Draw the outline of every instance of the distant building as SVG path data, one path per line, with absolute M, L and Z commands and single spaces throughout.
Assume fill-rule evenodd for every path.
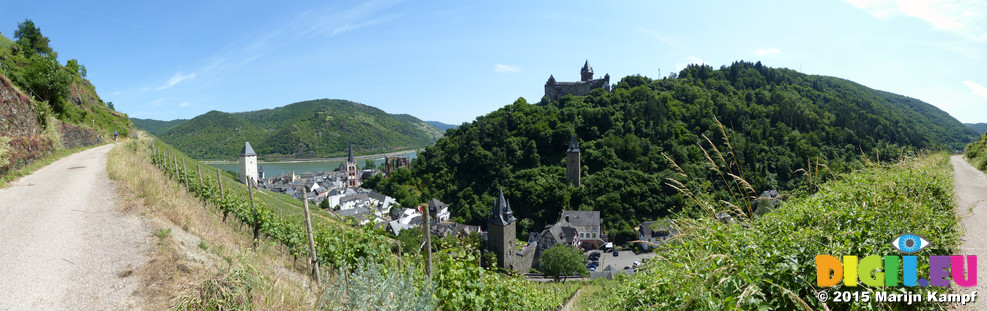
M 448 204 L 442 202 L 437 199 L 433 198 L 427 203 L 431 219 L 433 219 L 437 222 L 442 222 L 450 220 L 450 213 Z
M 573 135 L 569 143 L 567 151 L 567 161 L 566 180 L 572 185 L 578 187 L 581 185 L 581 180 L 580 176 L 581 172 L 580 153 L 577 137 Z
M 239 156 L 240 158 L 240 171 L 239 178 L 241 182 L 249 185 L 251 181 L 255 183 L 258 179 L 257 155 L 252 148 L 248 141 L 246 142 Z
M 552 74 L 545 85 L 545 97 L 553 101 L 557 101 L 567 94 L 582 96 L 588 95 L 593 89 L 602 88 L 606 91 L 610 91 L 610 86 L 609 81 L 610 77 L 608 73 L 601 79 L 593 79 L 593 69 L 589 65 L 587 60 L 581 70 L 581 81 L 577 82 L 557 82 Z
M 638 229 L 638 240 L 643 242 L 639 243 L 642 248 L 647 251 L 659 244 L 663 243 L 675 235 L 677 232 L 669 221 L 664 221 L 660 222 L 650 221 L 645 222 L 641 223 Z
M 353 152 L 352 144 L 350 143 L 349 148 L 348 156 L 346 164 L 346 187 L 358 187 L 359 183 L 357 173 L 357 164 Z
M 409 157 L 385 157 L 384 166 L 384 177 L 390 177 L 392 172 L 400 168 L 405 168 L 410 169 L 410 162 Z

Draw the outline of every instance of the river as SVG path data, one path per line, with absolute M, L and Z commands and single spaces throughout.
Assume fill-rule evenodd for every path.
M 258 162 L 259 170 L 263 170 L 266 177 L 279 176 L 293 171 L 297 174 L 308 172 L 331 171 L 337 169 L 344 160 L 338 159 L 329 159 L 331 160 L 297 161 L 269 162 Z M 356 156 L 358 166 L 362 168 L 368 159 L 374 161 L 382 170 L 384 159 L 384 155 Z M 207 164 L 215 168 L 237 172 L 240 170 L 238 162 L 208 162 Z M 408 156 L 410 161 L 417 157 L 417 151 L 410 151 L 405 153 L 392 154 L 395 156 Z

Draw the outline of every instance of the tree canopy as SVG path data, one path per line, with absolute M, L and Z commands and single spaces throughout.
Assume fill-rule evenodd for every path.
M 542 252 L 540 259 L 542 272 L 546 276 L 551 276 L 557 281 L 561 278 L 566 278 L 572 275 L 587 275 L 588 271 L 584 264 L 587 258 L 579 249 L 574 246 L 563 243 L 559 243 Z
M 474 225 L 484 225 L 497 190 L 502 188 L 519 220 L 519 232 L 537 231 L 557 220 L 563 209 L 601 211 L 604 228 L 617 243 L 635 238 L 633 228 L 641 222 L 679 213 L 696 217 L 703 212 L 669 183 L 674 178 L 696 193 L 708 193 L 715 202 L 725 201 L 740 204 L 763 190 L 808 191 L 822 178 L 861 167 L 863 161 L 891 160 L 924 148 L 959 149 L 975 135 L 968 128 L 938 108 L 915 99 L 871 89 L 843 79 L 802 74 L 792 70 L 769 68 L 758 63 L 738 62 L 716 70 L 706 65 L 691 65 L 672 78 L 655 80 L 640 76 L 625 76 L 611 93 L 598 88 L 586 96 L 565 96 L 560 100 L 529 104 L 524 98 L 449 131 L 436 144 L 417 155 L 406 190 L 421 191 L 421 198 L 437 198 L 452 205 L 452 215 Z M 576 135 L 581 149 L 583 182 L 580 188 L 565 183 L 565 151 L 572 135 Z M 742 190 L 735 187 L 734 182 L 745 185 Z

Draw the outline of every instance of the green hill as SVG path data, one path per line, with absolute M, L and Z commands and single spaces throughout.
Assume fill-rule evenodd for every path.
M 458 125 L 448 124 L 436 121 L 425 121 L 425 123 L 432 125 L 442 131 L 444 131 L 448 129 L 453 129 L 458 127 Z
M 0 108 L 0 175 L 20 168 L 58 150 L 98 144 L 112 138 L 113 132 L 117 132 L 123 137 L 128 137 L 133 126 L 125 114 L 115 111 L 112 104 L 103 101 L 96 92 L 95 88 L 87 78 L 87 69 L 75 59 L 70 59 L 63 65 L 58 60 L 58 53 L 49 46 L 50 41 L 32 21 L 26 20 L 17 24 L 17 30 L 13 31 L 16 41 L 0 35 L 0 65 L 4 74 L 0 79 Z
M 254 149 L 263 158 L 308 158 L 341 155 L 351 142 L 358 153 L 375 153 L 430 146 L 442 135 L 439 130 L 410 115 L 392 115 L 374 107 L 343 100 L 322 99 L 296 103 L 277 108 L 238 113 L 212 111 L 176 125 L 158 135 L 163 140 L 193 157 L 201 159 L 235 159 L 245 141 L 250 141 Z
M 556 103 L 546 99 L 531 105 L 523 99 L 447 132 L 446 136 L 419 154 L 413 166 L 413 176 L 421 181 L 423 197 L 435 197 L 456 207 L 452 213 L 471 224 L 484 224 L 497 189 L 502 187 L 519 221 L 519 232 L 535 231 L 556 220 L 562 209 L 599 210 L 612 239 L 619 241 L 633 238 L 633 229 L 639 222 L 682 212 L 695 216 L 705 211 L 669 185 L 671 178 L 680 181 L 698 196 L 708 196 L 717 211 L 733 210 L 724 201 L 746 208 L 747 198 L 766 190 L 813 191 L 820 181 L 834 174 L 862 167 L 863 155 L 870 161 L 896 159 L 924 148 L 956 150 L 974 138 L 976 134 L 948 114 L 919 100 L 876 90 L 839 78 L 807 75 L 786 69 L 775 69 L 741 61 L 718 69 L 696 65 L 685 68 L 674 78 L 655 80 L 635 75 L 623 78 L 612 93 L 597 88 L 587 96 L 566 96 Z M 582 160 L 582 187 L 567 186 L 565 176 L 565 153 L 571 135 L 578 137 Z
M 983 133 L 987 132 L 987 123 L 965 123 L 965 125 L 977 133 Z
M 153 135 L 160 135 L 168 130 L 185 122 L 189 120 L 185 119 L 177 119 L 169 121 L 164 121 L 149 119 L 134 118 L 130 118 L 131 122 L 138 128 L 144 130 Z

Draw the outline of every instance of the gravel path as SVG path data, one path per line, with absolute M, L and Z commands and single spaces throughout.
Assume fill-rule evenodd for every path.
M 132 295 L 140 283 L 134 272 L 148 260 L 144 252 L 150 234 L 148 228 L 138 216 L 120 212 L 116 206 L 116 185 L 108 178 L 106 168 L 107 154 L 114 145 L 106 145 L 80 152 L 66 157 L 0 189 L 0 294 L 0 310 L 127 310 L 140 309 L 141 302 Z
M 978 255 L 978 283 L 976 288 L 977 294 L 977 301 L 973 304 L 969 304 L 965 307 L 971 310 L 980 310 L 987 309 L 987 302 L 984 302 L 987 294 L 987 262 L 983 262 L 987 257 L 987 216 L 987 175 L 971 166 L 961 155 L 953 155 L 951 159 L 954 169 L 954 189 L 957 206 L 957 215 L 961 218 L 960 225 L 964 232 L 958 254 L 965 255 Z M 975 289 L 969 288 L 958 288 L 958 293 L 967 294 Z

